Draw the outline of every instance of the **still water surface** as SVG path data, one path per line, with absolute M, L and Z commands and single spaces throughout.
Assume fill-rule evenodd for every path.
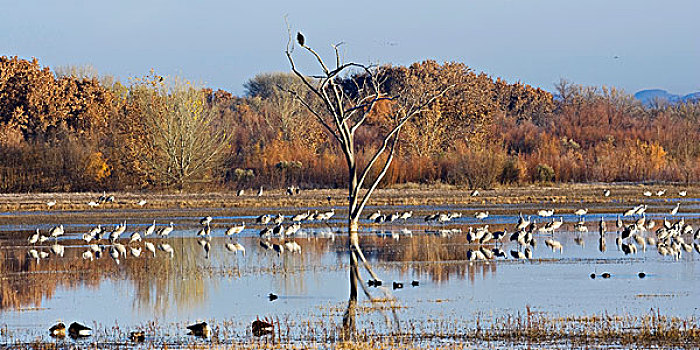
M 64 258 L 54 256 L 36 261 L 26 255 L 29 249 L 48 251 L 53 239 L 41 245 L 30 246 L 25 239 L 0 239 L 0 325 L 4 330 L 1 342 L 49 340 L 47 329 L 59 319 L 67 323 L 78 321 L 93 327 L 101 339 L 118 341 L 129 330 L 146 328 L 163 341 L 177 341 L 187 335 L 183 325 L 205 319 L 223 336 L 234 341 L 250 339 L 249 323 L 257 317 L 271 317 L 293 327 L 289 334 L 290 340 L 312 337 L 298 322 L 304 320 L 331 325 L 340 323 L 348 296 L 348 256 L 341 214 L 326 224 L 303 224 L 300 237 L 294 239 L 302 248 L 302 254 L 281 254 L 262 248 L 257 237 L 262 225 L 249 224 L 240 236 L 231 240 L 223 234 L 228 226 L 242 221 L 251 222 L 255 216 L 250 214 L 214 217 L 209 258 L 196 238 L 199 217 L 178 214 L 157 219 L 160 227 L 171 221 L 178 222 L 170 238 L 146 238 L 156 244 L 166 242 L 174 247 L 174 258 L 159 250 L 155 256 L 145 250 L 140 257 L 125 257 L 118 266 L 108 254 L 93 261 L 82 259 L 82 253 L 89 247 L 79 238 L 91 227 L 76 213 L 76 222 L 63 222 L 67 233 L 57 241 L 66 247 Z M 382 288 L 368 288 L 373 296 L 394 296 L 398 307 L 388 316 L 386 310 L 360 312 L 359 327 L 374 327 L 379 332 L 399 329 L 403 326 L 442 319 L 469 324 L 474 320 L 523 313 L 527 308 L 554 316 L 603 314 L 642 315 L 651 312 L 687 318 L 700 316 L 700 255 L 696 252 L 684 253 L 679 260 L 659 255 L 654 246 L 626 256 L 615 245 L 616 232 L 606 233 L 606 252 L 600 252 L 597 222 L 602 215 L 607 218 L 610 231 L 614 229 L 614 219 L 621 208 L 605 208 L 612 210 L 586 216 L 590 233 L 573 232 L 574 215 L 562 215 L 566 224 L 553 236 L 563 244 L 563 253 L 551 251 L 543 242 L 550 234 L 536 234 L 532 260 L 500 259 L 484 262 L 467 261 L 467 250 L 479 248 L 466 243 L 467 228 L 490 224 L 492 230 L 511 229 L 518 217 L 513 215 L 493 215 L 482 221 L 466 215 L 446 225 L 426 224 L 419 215 L 405 222 L 364 226 L 361 243 L 377 273 L 385 282 Z M 124 212 L 129 227 L 121 239 L 126 246 L 131 232 L 144 230 L 152 219 Z M 38 228 L 46 232 L 55 222 L 38 222 L 34 225 L 10 224 L 0 227 L 3 232 L 21 232 L 23 238 Z M 682 214 L 687 222 L 698 225 L 700 210 L 689 209 Z M 245 254 L 228 252 L 224 243 L 240 242 L 247 249 Z M 500 246 L 507 252 L 519 247 L 506 239 Z M 395 209 L 434 212 L 435 208 L 405 207 Z M 456 229 L 463 233 L 439 234 L 439 229 Z M 404 282 L 403 289 L 391 289 L 392 281 Z M 664 216 L 650 213 L 649 219 L 660 220 Z M 612 274 L 610 279 L 599 278 L 604 271 Z M 269 293 L 277 294 L 280 299 L 269 301 Z M 468 208 L 450 208 L 454 210 L 472 210 Z M 591 272 L 599 277 L 591 280 Z

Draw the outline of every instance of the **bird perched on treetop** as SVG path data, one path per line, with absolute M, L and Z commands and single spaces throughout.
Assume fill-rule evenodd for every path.
M 297 40 L 300 46 L 304 46 L 305 40 L 305 39 L 302 33 L 300 32 L 298 32 L 297 35 Z

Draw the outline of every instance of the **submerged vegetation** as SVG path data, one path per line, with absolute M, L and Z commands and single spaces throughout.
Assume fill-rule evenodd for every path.
M 297 77 L 287 73 L 262 73 L 245 84 L 246 96 L 235 96 L 225 91 L 216 91 L 152 73 L 125 83 L 77 69 L 62 69 L 58 75 L 35 60 L 1 57 L 0 70 L 0 192 L 155 189 L 190 190 L 206 188 L 210 190 L 297 186 L 307 189 L 344 187 L 348 175 L 343 154 L 332 146 L 332 136 L 319 127 L 309 127 L 316 119 L 289 91 L 303 92 Z M 418 100 L 428 91 L 451 86 L 434 104 L 406 123 L 396 147 L 396 155 L 382 182 L 382 186 L 404 183 L 445 183 L 476 188 L 488 188 L 499 183 L 622 181 L 668 181 L 691 182 L 700 181 L 700 102 L 644 105 L 618 89 L 585 87 L 563 81 L 556 86 L 556 95 L 519 83 L 512 84 L 474 71 L 464 64 L 427 61 L 407 66 L 383 66 L 379 77 L 381 90 L 391 97 L 400 91 L 403 98 Z M 390 99 L 374 104 L 365 123 L 366 129 L 356 135 L 358 164 L 366 164 L 381 145 L 380 139 L 394 105 Z M 367 77 L 358 73 L 339 78 L 345 93 L 351 97 Z

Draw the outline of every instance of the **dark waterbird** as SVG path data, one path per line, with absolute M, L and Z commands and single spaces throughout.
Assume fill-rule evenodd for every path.
M 187 326 L 187 329 L 191 332 L 188 334 L 193 335 L 198 337 L 209 338 L 211 334 L 211 329 L 209 325 L 205 322 L 199 322 L 201 323 L 197 323 Z
M 605 279 L 607 279 L 611 277 L 611 274 L 607 272 L 604 272 L 601 276 Z
M 393 289 L 399 289 L 403 288 L 403 284 L 402 282 L 398 282 L 394 281 L 392 285 L 393 287 Z
M 133 342 L 144 342 L 145 340 L 145 334 L 144 332 L 139 330 L 140 331 L 134 331 L 130 332 L 129 339 Z
M 373 287 L 378 287 L 382 285 L 382 281 L 380 280 L 368 280 L 368 286 Z
M 639 278 L 641 279 L 646 277 L 646 274 L 643 272 L 639 272 L 638 275 Z
M 273 301 L 278 299 L 278 296 L 277 295 L 273 293 L 269 293 L 268 297 L 270 301 Z
M 413 280 L 411 283 L 412 286 L 415 287 L 419 286 L 419 281 L 417 280 Z
M 269 334 L 274 334 L 274 322 L 266 317 L 264 320 L 260 320 L 258 316 L 255 321 L 252 322 L 252 332 L 254 336 L 259 337 Z
M 68 329 L 69 334 L 72 338 L 76 338 L 85 337 L 91 336 L 91 331 L 92 329 L 88 327 L 77 322 L 72 322 Z
M 66 327 L 64 323 L 63 322 L 59 322 L 51 327 L 49 330 L 50 335 L 53 337 L 63 338 L 66 334 Z

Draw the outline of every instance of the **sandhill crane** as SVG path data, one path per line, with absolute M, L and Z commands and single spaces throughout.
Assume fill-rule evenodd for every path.
M 233 226 L 227 229 L 225 233 L 226 236 L 229 236 L 241 233 L 245 228 L 245 223 L 241 221 L 241 225 Z
M 170 222 L 169 226 L 167 226 L 161 229 L 159 233 L 159 235 L 163 237 L 167 237 L 174 229 L 174 225 L 173 222 Z
M 204 237 L 209 235 L 210 233 L 210 226 L 207 225 L 198 231 L 196 235 L 199 237 Z
M 61 225 L 53 227 L 49 232 L 49 235 L 54 238 L 56 238 L 64 234 L 64 228 L 62 224 Z
M 652 196 L 652 192 L 650 191 L 645 191 L 644 190 L 643 195 L 647 197 L 651 197 Z
M 319 220 L 328 220 L 334 216 L 335 214 L 335 210 L 334 208 L 330 208 L 332 209 L 321 214 L 322 216 L 322 218 L 316 218 Z
M 522 230 L 529 226 L 531 223 L 531 218 L 529 215 L 526 221 L 522 215 L 522 213 L 520 213 L 518 223 L 516 227 L 516 230 Z
M 99 203 L 94 201 L 91 201 L 86 204 L 92 208 L 96 208 L 95 207 L 99 206 Z
M 299 222 L 304 220 L 310 215 L 310 211 L 307 210 L 306 213 L 302 213 L 294 215 L 291 220 L 294 222 Z
M 156 249 L 154 244 L 146 241 L 144 244 L 147 250 L 151 252 L 152 252 L 154 257 L 156 256 Z
M 678 211 L 680 206 L 680 202 L 678 203 L 677 203 L 675 207 L 670 211 L 670 215 L 673 216 L 675 216 L 676 215 Z
M 131 234 L 129 243 L 138 242 L 136 241 L 141 242 L 142 238 L 140 234 L 137 232 L 135 232 Z
M 635 223 L 635 226 L 636 224 L 638 230 L 644 230 L 645 228 L 646 217 L 647 216 L 643 215 L 637 219 Z
M 389 221 L 392 222 L 393 222 L 400 218 L 401 215 L 397 212 L 394 213 L 389 216 Z
M 299 223 L 295 223 L 292 225 L 288 226 L 284 233 L 285 236 L 290 236 L 295 234 L 300 230 L 301 226 Z
M 51 200 L 47 202 L 46 203 L 47 206 L 49 210 L 50 209 L 56 205 L 56 201 L 55 200 Z
M 408 212 L 403 212 L 400 217 L 400 219 L 403 219 L 405 223 L 407 220 L 407 219 L 411 218 L 413 214 L 413 211 L 406 211 Z
M 260 186 L 259 190 L 257 194 L 258 197 L 263 196 L 263 186 Z
M 682 190 L 678 192 L 678 195 L 681 197 L 685 197 L 687 195 L 687 191 L 686 190 Z
M 267 214 L 263 214 L 256 218 L 256 223 L 258 223 L 266 225 L 272 220 L 271 216 Z
M 146 205 L 147 203 L 148 202 L 144 199 L 142 199 L 138 201 L 137 204 L 138 206 L 142 207 Z
M 551 223 L 551 230 L 554 231 L 558 229 L 562 226 L 564 221 L 563 222 L 563 217 L 560 217 L 559 221 L 555 221 L 554 218 Z
M 643 204 L 636 207 L 635 215 L 643 215 L 647 209 L 647 205 L 645 204 Z
M 146 237 L 154 233 L 156 228 L 156 223 L 155 219 L 154 219 L 151 225 L 149 225 L 146 229 L 144 233 L 144 237 Z
M 553 215 L 554 214 L 554 210 L 553 209 L 549 210 L 545 209 L 541 209 L 536 213 L 541 217 L 549 217 Z
M 121 234 L 125 232 L 127 227 L 126 220 L 119 224 L 117 225 L 112 233 L 111 237 L 115 237 L 114 239 L 118 238 Z
M 243 189 L 241 189 L 237 191 L 237 196 L 244 196 L 245 192 Z
M 205 322 L 199 322 L 201 323 L 197 323 L 187 326 L 187 328 L 190 332 L 190 335 L 193 335 L 198 337 L 209 338 L 211 334 L 211 329 L 209 325 Z
M 38 242 L 41 235 L 39 229 L 37 228 L 35 233 L 31 235 L 30 236 L 28 239 L 28 243 L 32 245 L 36 244 Z
M 671 229 L 672 226 L 670 222 L 664 217 L 663 222 L 663 227 L 666 229 Z
M 609 197 L 611 193 L 610 189 L 604 189 L 603 192 L 604 197 Z
M 436 220 L 440 215 L 439 211 L 438 213 L 431 214 L 427 215 L 424 219 L 425 222 L 428 222 Z M 379 213 L 379 211 L 376 212 Z
M 575 216 L 576 215 L 579 216 L 583 216 L 587 214 L 588 210 L 587 208 L 580 208 L 574 211 Z
M 666 189 L 663 189 L 658 191 L 657 190 L 656 195 L 660 197 L 661 196 L 662 196 L 666 193 Z
M 475 189 L 475 190 L 472 191 L 470 195 L 472 196 L 470 197 L 475 197 L 480 195 L 479 191 Z
M 616 222 L 616 226 L 618 229 L 623 227 L 624 224 L 620 216 L 618 214 Z
M 202 225 L 209 225 L 212 221 L 213 220 L 211 216 L 208 216 L 201 218 L 199 222 Z
M 481 220 L 482 220 L 488 217 L 489 216 L 489 212 L 487 211 L 483 212 L 478 212 L 475 214 L 475 218 Z

